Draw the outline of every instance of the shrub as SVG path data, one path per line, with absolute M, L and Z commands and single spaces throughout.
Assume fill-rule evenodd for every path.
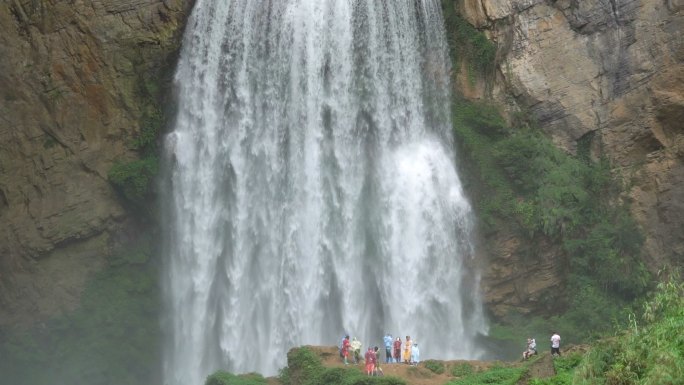
M 142 205 L 147 201 L 152 191 L 151 186 L 154 178 L 158 172 L 159 163 L 156 157 L 151 156 L 143 159 L 126 162 L 117 162 L 113 165 L 108 174 L 108 179 L 123 196 L 129 201 L 135 204 Z
M 491 72 L 495 68 L 496 46 L 480 31 L 479 31 L 458 14 L 453 1 L 443 0 L 442 5 L 448 42 L 450 47 L 450 53 L 453 63 L 458 63 L 462 60 L 466 61 L 471 76 L 473 71 L 479 71 L 483 73 Z
M 239 376 L 223 371 L 218 371 L 213 374 L 209 376 L 205 382 L 205 385 L 260 385 L 267 384 L 267 382 L 261 375 L 255 374 L 239 375 Z
M 428 360 L 424 362 L 425 367 L 431 371 L 437 374 L 441 374 L 445 372 L 445 367 L 444 363 L 439 361 L 433 360 Z
M 473 368 L 470 364 L 466 363 L 462 363 L 462 364 L 455 365 L 451 367 L 451 375 L 457 377 L 461 377 L 468 376 L 472 374 L 473 374 Z

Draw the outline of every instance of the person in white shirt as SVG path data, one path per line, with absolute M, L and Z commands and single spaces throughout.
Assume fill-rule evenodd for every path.
M 561 355 L 560 350 L 560 342 L 561 338 L 557 332 L 554 332 L 550 339 L 551 343 L 551 352 L 552 356 L 557 354 L 559 356 Z
M 523 353 L 523 358 L 524 360 L 535 354 L 537 354 L 536 349 L 536 343 L 534 339 L 532 338 L 528 338 L 527 341 L 527 348 Z

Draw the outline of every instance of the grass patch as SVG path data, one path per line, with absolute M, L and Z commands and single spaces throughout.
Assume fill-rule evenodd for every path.
M 447 384 L 452 385 L 482 385 L 486 384 L 493 385 L 515 385 L 522 377 L 528 369 L 524 367 L 494 367 L 494 368 L 459 379 L 451 381 Z
M 452 366 L 450 372 L 452 376 L 457 377 L 471 376 L 474 372 L 472 365 L 471 365 L 467 363 L 461 363 L 463 364 L 459 364 Z
M 443 374 L 445 371 L 445 366 L 443 362 L 434 360 L 428 360 L 424 362 L 424 366 L 431 371 L 436 374 Z

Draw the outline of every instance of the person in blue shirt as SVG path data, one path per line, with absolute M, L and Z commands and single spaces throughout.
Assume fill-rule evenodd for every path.
M 386 351 L 386 363 L 391 363 L 392 361 L 392 348 L 393 340 L 392 336 L 388 333 L 384 336 L 384 343 Z

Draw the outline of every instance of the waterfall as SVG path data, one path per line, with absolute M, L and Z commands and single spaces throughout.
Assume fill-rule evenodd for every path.
M 470 267 L 474 252 L 471 241 L 472 213 L 456 171 L 450 117 L 449 58 L 439 0 L 198 0 L 188 23 L 175 79 L 178 92 L 178 110 L 174 130 L 165 137 L 165 265 L 163 278 L 166 307 L 165 385 L 199 385 L 215 369 L 271 375 L 286 364 L 286 351 L 302 344 L 337 345 L 344 333 L 359 337 L 364 343 L 382 346 L 382 335 L 412 336 L 419 344 L 423 358 L 473 358 L 479 353 L 473 338 L 485 329 L 477 287 L 478 274 Z

